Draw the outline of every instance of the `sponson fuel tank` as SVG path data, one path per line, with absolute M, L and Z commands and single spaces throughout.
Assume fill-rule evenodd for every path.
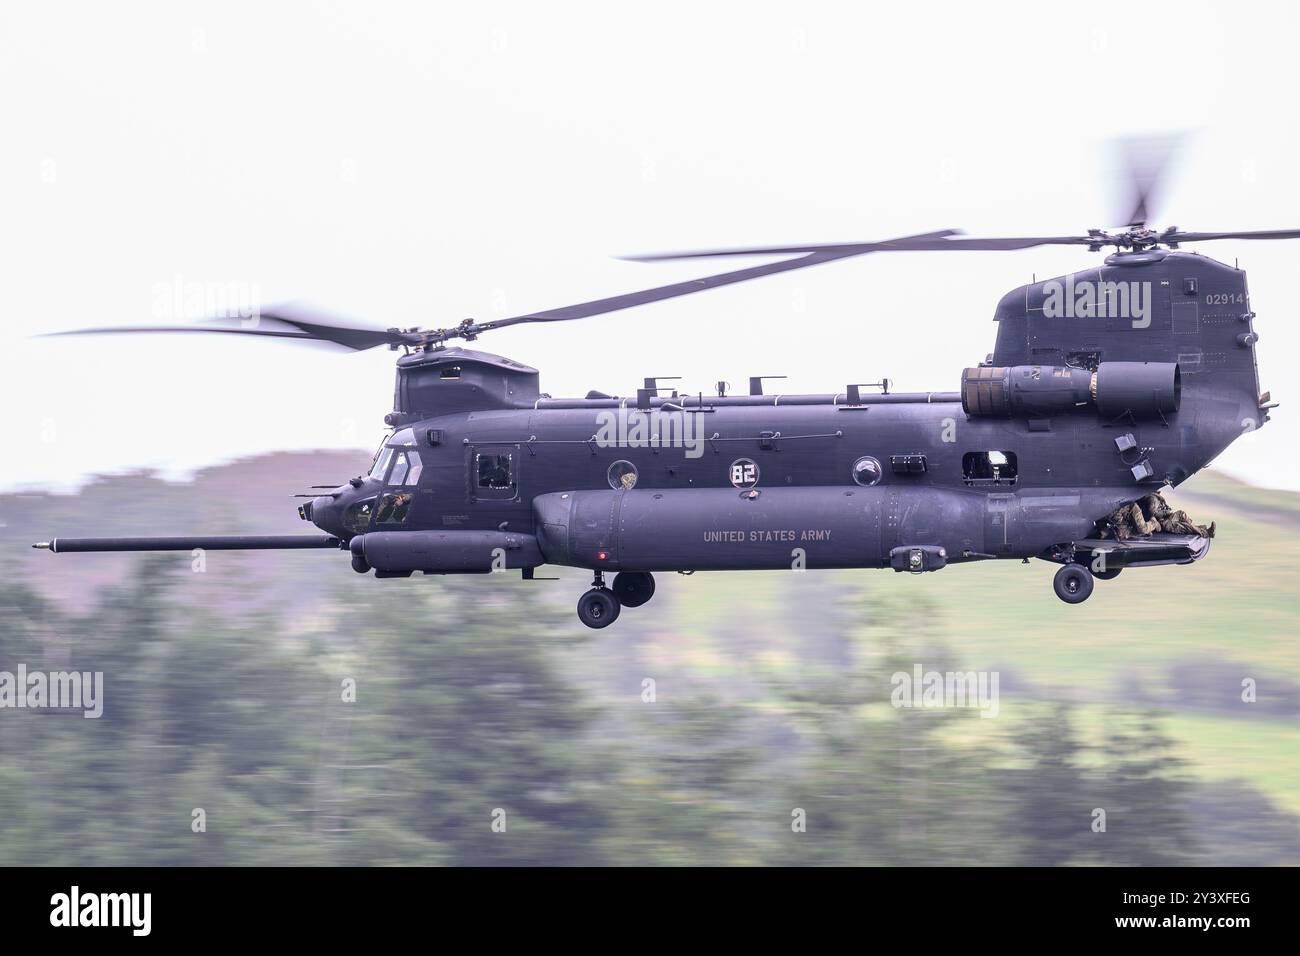
M 428 573 L 486 573 L 495 569 L 534 568 L 543 563 L 536 539 L 532 535 L 493 531 L 434 531 L 372 532 L 352 538 L 349 544 L 356 570 L 364 571 L 372 568 L 383 575 L 405 575 L 417 571 Z
M 788 569 L 800 562 L 807 568 L 888 567 L 891 549 L 901 546 L 937 545 L 945 548 L 952 562 L 983 551 L 985 496 L 941 489 L 891 486 L 750 489 L 583 490 L 542 495 L 533 500 L 538 540 L 547 563 L 597 569 L 653 571 L 683 570 Z

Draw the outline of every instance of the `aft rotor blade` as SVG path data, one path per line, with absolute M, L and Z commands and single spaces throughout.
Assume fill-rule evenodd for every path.
M 1171 230 L 1161 235 L 1161 242 L 1177 243 L 1225 239 L 1268 240 L 1300 238 L 1300 229 L 1284 230 L 1240 231 L 1218 232 L 1185 232 L 1178 230 Z
M 1120 139 L 1117 144 L 1125 169 L 1127 193 L 1122 210 L 1127 217 L 1121 220 L 1122 224 L 1132 227 L 1143 227 L 1155 214 L 1154 203 L 1161 185 L 1173 160 L 1186 138 L 1185 132 Z
M 950 230 L 897 240 L 804 250 L 805 254 L 793 258 L 733 271 L 554 309 L 480 323 L 474 329 L 475 333 L 522 323 L 562 321 L 604 314 L 766 276 L 878 251 L 886 251 L 908 248 L 900 244 L 912 240 L 936 241 L 936 237 L 956 234 Z
M 254 316 L 219 320 L 220 324 L 201 325 L 96 327 L 52 333 L 52 336 L 93 334 L 198 332 L 263 336 L 326 343 L 352 350 L 363 350 L 384 345 L 418 344 L 419 337 L 411 333 L 355 325 L 322 312 L 295 304 L 263 310 Z
M 718 257 L 738 256 L 831 254 L 837 257 L 875 251 L 945 251 L 978 250 L 1007 251 L 1052 244 L 1089 245 L 1097 240 L 1087 236 L 967 238 L 955 229 L 941 232 L 881 242 L 865 243 L 841 243 L 706 250 L 640 255 L 625 257 L 630 260 L 643 262 Z
M 784 255 L 789 256 L 819 253 L 844 253 L 857 254 L 876 251 L 931 248 L 930 242 L 940 243 L 949 237 L 960 235 L 960 230 L 947 229 L 889 240 L 851 243 L 834 243 L 734 248 L 631 255 L 619 257 L 628 261 L 647 262 L 716 257 Z

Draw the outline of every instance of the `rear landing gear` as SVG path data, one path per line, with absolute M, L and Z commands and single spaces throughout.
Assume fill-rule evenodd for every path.
M 643 605 L 651 599 L 655 592 L 655 581 L 652 574 L 648 572 L 633 572 L 625 571 L 617 574 L 614 580 L 612 589 L 621 604 L 625 607 L 638 607 Z
M 1093 575 L 1086 565 L 1075 563 L 1064 564 L 1056 573 L 1053 582 L 1054 593 L 1063 601 L 1070 604 L 1080 604 L 1091 595 L 1094 586 Z

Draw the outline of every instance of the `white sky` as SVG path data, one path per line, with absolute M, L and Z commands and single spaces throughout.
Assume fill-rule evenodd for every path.
M 267 303 L 302 298 L 380 325 L 443 325 L 543 309 L 707 273 L 709 263 L 633 264 L 610 258 L 620 253 L 741 244 L 878 239 L 953 226 L 983 235 L 1054 234 L 1116 224 L 1106 144 L 1113 136 L 1172 129 L 1198 130 L 1162 201 L 1158 223 L 1196 229 L 1300 227 L 1297 17 L 1295 5 L 1129 4 L 601 4 L 167 3 L 6 5 L 0 9 L 0 248 L 4 319 L 0 333 L 0 488 L 74 485 L 90 474 L 151 466 L 173 473 L 274 448 L 372 447 L 392 402 L 392 352 L 336 353 L 258 339 L 174 336 L 31 340 L 41 331 L 155 321 L 157 288 L 180 282 L 245 287 Z M 956 390 L 961 370 L 993 349 L 993 306 L 1008 288 L 1093 264 L 1099 256 L 1066 247 L 1017 252 L 875 255 L 575 323 L 504 330 L 477 344 L 541 368 L 543 389 L 559 396 L 595 388 L 627 395 L 645 375 L 681 375 L 691 391 L 725 378 L 742 391 L 749 374 L 788 374 L 783 391 L 828 391 L 889 375 L 900 389 Z M 1218 464 L 1259 484 L 1300 488 L 1294 362 L 1300 343 L 1289 287 L 1299 242 L 1203 244 L 1199 250 L 1249 269 L 1263 386 L 1283 403 L 1268 428 L 1239 440 Z

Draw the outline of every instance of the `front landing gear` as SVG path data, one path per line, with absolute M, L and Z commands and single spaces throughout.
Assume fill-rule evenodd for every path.
M 1054 593 L 1063 601 L 1070 604 L 1080 604 L 1091 595 L 1094 586 L 1093 575 L 1086 565 L 1075 563 L 1064 564 L 1056 573 L 1053 582 Z
M 588 627 L 598 629 L 610 625 L 618 618 L 621 608 L 619 601 L 607 587 L 599 586 L 584 593 L 580 598 L 577 605 L 577 612 L 580 620 Z

